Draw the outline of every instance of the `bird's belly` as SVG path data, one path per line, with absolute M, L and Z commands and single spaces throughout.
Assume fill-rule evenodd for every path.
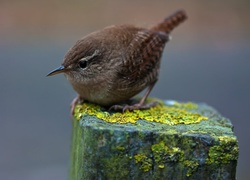
M 81 85 L 77 84 L 77 85 L 72 84 L 74 89 L 83 99 L 100 105 L 107 106 L 113 105 L 119 103 L 120 103 L 129 99 L 140 92 L 140 91 L 144 89 L 139 89 L 131 91 L 128 89 L 112 89 L 114 88 L 108 86 L 107 84 L 103 85 L 99 83 L 99 84 L 89 86 Z
M 107 88 L 101 86 L 101 84 L 97 85 L 90 85 L 92 86 L 81 84 L 80 85 L 78 84 L 76 85 L 72 84 L 75 91 L 85 100 L 90 101 L 88 102 L 93 102 L 102 105 L 104 105 L 110 101 L 109 98 L 107 91 Z

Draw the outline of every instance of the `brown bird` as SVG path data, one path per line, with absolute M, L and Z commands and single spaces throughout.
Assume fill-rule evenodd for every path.
M 94 32 L 77 41 L 75 45 L 68 51 L 61 66 L 48 74 L 47 76 L 51 76 L 60 73 L 64 73 L 78 95 L 71 103 L 71 113 L 73 114 L 75 105 L 80 102 L 87 101 L 111 108 L 112 109 L 126 111 L 124 110 L 146 109 L 156 105 L 155 101 L 145 105 L 145 101 L 158 79 L 160 67 L 160 60 L 165 44 L 169 39 L 169 33 L 182 22 L 188 18 L 184 10 L 180 10 L 165 19 L 161 22 L 149 29 L 138 27 L 131 25 L 117 25 L 107 27 L 102 30 Z M 144 95 L 139 102 L 132 104 L 122 104 L 146 88 L 148 87 Z

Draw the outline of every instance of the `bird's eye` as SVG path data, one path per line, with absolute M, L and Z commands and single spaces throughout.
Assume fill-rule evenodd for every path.
M 87 67 L 88 63 L 86 60 L 81 60 L 81 62 L 80 60 L 78 64 L 80 68 L 85 69 Z

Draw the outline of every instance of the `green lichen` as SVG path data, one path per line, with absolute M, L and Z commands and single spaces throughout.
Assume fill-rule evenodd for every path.
M 143 154 L 138 154 L 134 156 L 136 163 L 140 163 L 140 169 L 141 169 L 145 172 L 147 172 L 151 170 L 152 168 L 152 161 L 153 163 L 152 159 Z
M 82 104 L 76 106 L 74 112 L 76 120 L 80 120 L 84 115 L 88 115 L 95 116 L 100 119 L 110 123 L 118 123 L 122 124 L 129 123 L 136 123 L 137 120 L 141 119 L 146 120 L 152 122 L 157 122 L 170 125 L 183 124 L 191 124 L 198 123 L 202 120 L 207 120 L 207 118 L 197 113 L 190 112 L 191 109 L 195 109 L 199 106 L 193 103 L 179 103 L 175 102 L 173 105 L 169 106 L 164 105 L 163 101 L 157 100 L 160 103 L 156 106 L 145 110 L 141 110 L 127 111 L 123 113 L 119 112 L 112 113 L 104 110 L 101 106 L 90 103 L 86 103 Z
M 126 168 L 130 160 L 128 156 L 118 155 L 117 156 L 113 156 L 110 158 L 105 159 L 101 162 L 102 164 L 107 177 L 109 177 L 111 179 L 125 179 L 129 174 L 129 170 L 130 169 Z
M 117 146 L 116 148 L 118 149 L 116 150 L 123 151 L 125 150 L 125 147 L 121 146 Z
M 229 120 L 224 118 L 213 109 L 203 104 L 196 105 L 191 103 L 179 103 L 172 101 L 165 103 L 168 105 L 160 105 L 154 108 L 166 108 L 166 117 L 170 116 L 173 112 L 171 108 L 175 109 L 179 115 L 179 110 L 183 110 L 193 115 L 197 113 L 209 117 L 209 120 L 198 124 L 169 126 L 161 123 L 149 123 L 143 120 L 135 120 L 135 124 L 111 124 L 97 120 L 95 113 L 99 113 L 105 118 L 110 118 L 109 121 L 113 121 L 111 117 L 114 113 L 107 112 L 104 108 L 91 104 L 80 105 L 75 110 L 75 115 L 82 119 L 80 122 L 76 121 L 72 122 L 83 129 L 74 129 L 74 140 L 73 138 L 74 147 L 72 157 L 77 166 L 72 166 L 74 177 L 77 177 L 81 170 L 84 170 L 81 175 L 82 179 L 91 179 L 91 175 L 95 176 L 97 174 L 93 170 L 98 170 L 110 179 L 126 179 L 136 174 L 136 179 L 174 179 L 202 179 L 202 177 L 207 177 L 211 179 L 219 179 L 226 176 L 234 177 L 238 155 L 238 151 L 237 140 L 232 131 L 232 126 Z M 135 111 L 123 113 L 134 118 Z M 93 117 L 88 116 L 91 111 L 93 111 Z M 151 112 L 146 110 L 142 110 L 145 114 Z M 174 124 L 175 115 L 171 122 Z M 127 121 L 122 122 L 127 123 Z
M 196 172 L 197 168 L 198 168 L 199 164 L 197 161 L 187 160 L 186 161 L 185 159 L 184 164 L 187 168 L 187 171 L 186 176 L 189 177 L 195 172 Z
M 151 152 L 154 156 L 150 156 L 150 154 L 138 154 L 134 156 L 136 163 L 140 163 L 140 167 L 144 172 L 148 172 L 152 167 L 152 162 L 154 162 L 154 163 L 158 168 L 163 169 L 165 168 L 165 164 L 170 163 L 183 163 L 184 167 L 185 169 L 186 167 L 186 176 L 189 177 L 195 172 L 197 171 L 199 165 L 198 161 L 186 159 L 184 159 L 184 151 L 182 150 L 178 147 L 170 147 L 166 145 L 162 140 L 160 143 L 155 144 L 151 146 Z
M 219 142 L 218 145 L 217 145 L 210 147 L 208 155 L 208 159 L 207 157 L 206 162 L 208 164 L 213 164 L 217 165 L 222 164 L 227 164 L 234 160 L 236 161 L 238 159 L 239 149 L 237 142 L 237 140 L 235 137 L 223 136 L 219 136 L 218 138 Z
M 151 148 L 152 151 L 154 156 L 154 159 L 159 168 L 164 168 L 164 164 L 168 162 L 178 162 L 183 157 L 183 153 L 180 148 L 176 147 L 171 147 L 171 148 L 166 145 L 165 145 L 163 141 L 160 142 L 160 143 L 152 145 Z

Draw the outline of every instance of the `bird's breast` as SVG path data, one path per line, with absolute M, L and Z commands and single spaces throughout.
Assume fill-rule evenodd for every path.
M 109 104 L 109 88 L 106 82 L 104 81 L 96 83 L 87 83 L 89 84 L 82 83 L 76 82 L 78 83 L 71 82 L 72 85 L 75 91 L 85 100 L 90 101 L 88 102 L 93 102 L 98 104 L 103 105 Z

